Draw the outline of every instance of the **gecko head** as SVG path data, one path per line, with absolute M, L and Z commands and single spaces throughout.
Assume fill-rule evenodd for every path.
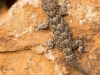
M 57 5 L 57 1 L 55 0 L 42 0 L 42 7 L 44 11 L 49 17 L 53 17 L 57 12 L 57 8 L 58 10 Z

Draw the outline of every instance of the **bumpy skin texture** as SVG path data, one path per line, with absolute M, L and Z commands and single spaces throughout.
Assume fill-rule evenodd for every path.
M 50 49 L 54 48 L 54 44 L 55 45 L 60 49 L 64 51 L 63 52 L 65 56 L 67 62 L 73 67 L 78 70 L 85 75 L 89 75 L 85 70 L 81 68 L 81 67 L 77 62 L 75 56 L 73 52 L 73 49 L 78 48 L 78 51 L 82 53 L 83 51 L 83 45 L 81 41 L 82 40 L 77 40 L 73 41 L 72 39 L 72 35 L 69 27 L 68 26 L 68 25 L 65 21 L 62 16 L 65 15 L 66 15 L 66 4 L 65 0 L 61 3 L 61 9 L 59 9 L 59 6 L 56 0 L 42 0 L 42 8 L 45 13 L 46 13 L 47 17 L 46 22 L 42 23 L 44 24 L 40 24 L 37 26 L 37 30 L 39 30 L 44 29 L 48 27 L 49 24 L 52 31 L 54 38 L 53 37 L 52 41 L 49 41 L 47 47 L 48 45 L 48 49 Z

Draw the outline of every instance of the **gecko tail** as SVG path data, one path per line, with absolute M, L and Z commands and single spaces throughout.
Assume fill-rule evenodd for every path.
M 74 68 L 79 71 L 83 74 L 85 75 L 89 75 L 88 72 L 87 72 L 80 66 L 75 58 L 70 61 L 67 62 Z

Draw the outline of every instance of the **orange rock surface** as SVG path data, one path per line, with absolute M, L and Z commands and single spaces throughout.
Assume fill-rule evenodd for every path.
M 54 48 L 54 52 L 53 54 L 50 50 L 48 53 L 45 53 L 46 47 L 43 47 L 42 44 L 49 39 L 52 38 L 52 33 L 50 29 L 43 30 L 36 32 L 34 26 L 38 25 L 35 23 L 40 21 L 44 22 L 46 17 L 46 16 L 42 9 L 40 5 L 41 0 L 18 0 L 16 1 L 12 0 L 13 1 L 11 5 L 10 3 L 10 8 L 6 5 L 1 8 L 0 11 L 0 75 L 82 75 L 80 72 L 74 69 L 66 62 L 63 54 L 61 50 L 60 50 L 56 47 Z M 100 32 L 100 1 L 98 0 L 70 0 L 70 3 L 66 6 L 68 6 L 68 10 L 67 11 L 68 15 L 64 17 L 69 26 L 71 30 L 73 35 L 73 39 L 80 39 L 84 42 L 87 53 L 82 54 L 78 53 L 75 49 L 75 54 L 79 63 L 84 69 L 88 71 L 90 75 L 100 75 Z

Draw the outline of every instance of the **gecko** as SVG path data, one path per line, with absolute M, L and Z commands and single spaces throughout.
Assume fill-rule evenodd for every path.
M 0 9 L 6 4 L 7 0 L 0 0 Z
M 41 23 L 36 26 L 34 27 L 36 27 L 36 31 L 40 30 L 45 29 L 49 26 L 50 26 L 50 28 L 53 34 L 53 36 L 52 40 L 48 42 L 47 46 L 47 50 L 50 49 L 52 49 L 56 46 L 63 51 L 64 55 L 66 60 L 69 64 L 70 65 L 75 69 L 79 71 L 83 74 L 85 75 L 89 75 L 87 71 L 86 71 L 79 65 L 75 56 L 73 52 L 74 49 L 78 48 L 77 50 L 81 53 L 82 53 L 86 50 L 84 50 L 84 46 L 81 40 L 73 40 L 72 37 L 72 33 L 67 23 L 64 19 L 63 16 L 66 15 L 67 8 L 66 3 L 66 1 L 65 0 L 61 2 L 61 6 L 57 1 L 58 0 L 42 0 L 41 6 L 43 10 L 47 17 L 45 22 L 43 23 Z

